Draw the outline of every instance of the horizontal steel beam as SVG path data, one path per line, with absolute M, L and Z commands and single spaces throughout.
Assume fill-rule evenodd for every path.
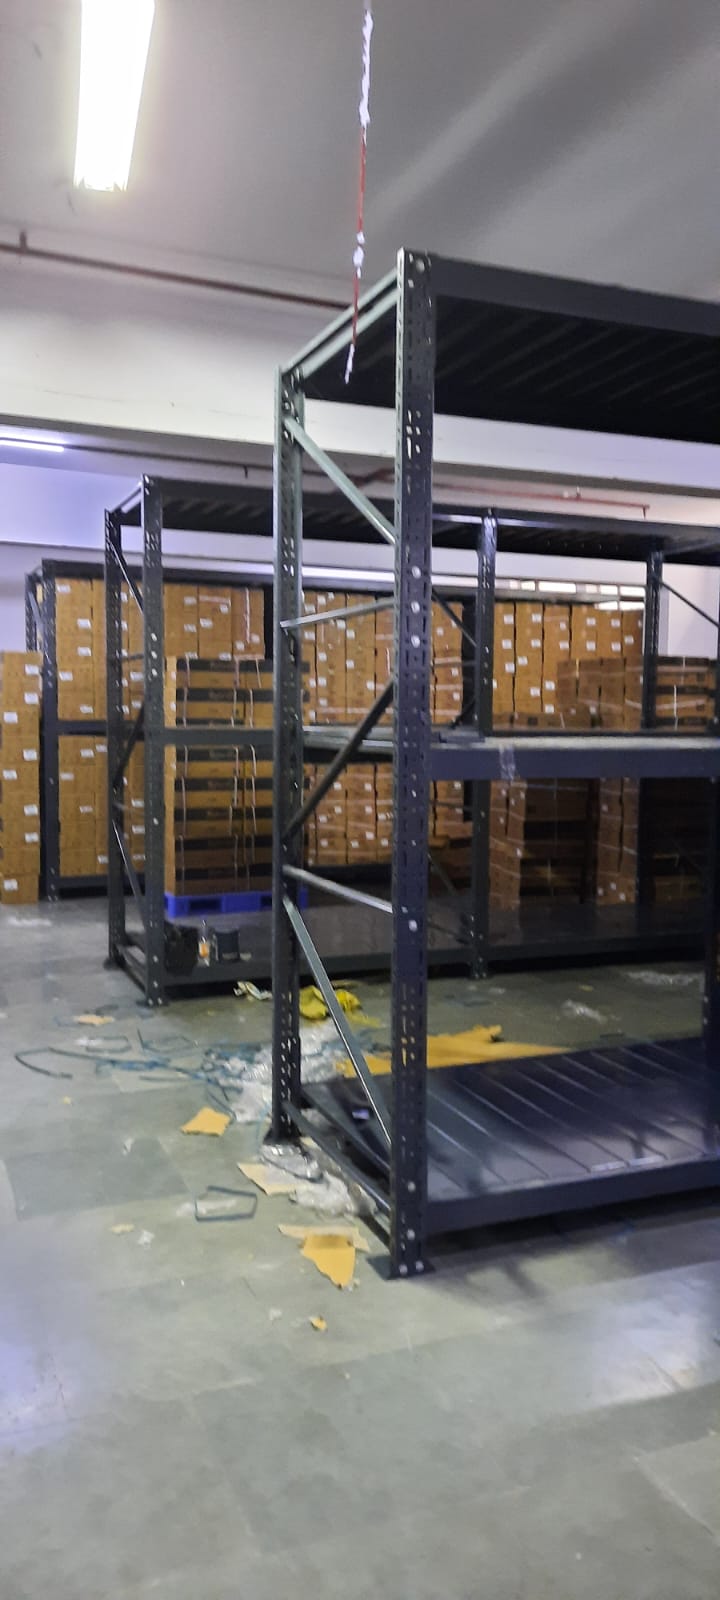
M 392 915 L 392 904 L 388 901 L 348 885 L 343 885 L 332 879 L 327 879 L 306 869 L 285 866 L 284 876 L 327 893 L 345 901 L 360 905 Z
M 352 331 L 353 309 L 350 304 L 344 311 L 306 345 L 287 367 L 282 368 L 285 374 L 297 373 L 304 379 L 312 375 L 348 345 Z M 364 331 L 396 304 L 397 296 L 396 272 L 394 268 L 361 298 L 359 306 L 358 333 Z
M 714 738 L 656 734 L 624 736 L 591 733 L 585 736 L 568 735 L 508 738 L 490 737 L 484 740 L 455 736 L 435 738 L 431 746 L 430 780 L 500 780 L 558 778 L 653 778 L 720 777 L 720 740 Z M 371 740 L 368 744 L 370 748 L 381 741 Z
M 288 414 L 283 419 L 283 428 L 288 432 L 370 525 L 391 545 L 395 545 L 395 531 L 391 523 L 353 482 L 330 456 L 318 446 L 301 424 Z
M 339 1035 L 348 1052 L 349 1057 L 375 1116 L 384 1141 L 389 1150 L 390 1144 L 390 1134 L 380 1097 L 376 1094 L 373 1077 L 364 1055 L 338 999 L 313 941 L 298 910 L 288 896 L 283 896 L 284 909 Z

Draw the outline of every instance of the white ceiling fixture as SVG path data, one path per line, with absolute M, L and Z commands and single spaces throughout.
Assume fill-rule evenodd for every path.
M 144 77 L 155 10 L 154 0 L 82 0 L 81 58 L 77 140 L 74 185 L 102 191 L 127 188 Z

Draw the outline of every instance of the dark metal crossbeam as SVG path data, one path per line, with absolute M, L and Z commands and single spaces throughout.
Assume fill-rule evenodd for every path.
M 129 758 L 143 731 L 144 725 L 144 701 L 138 712 L 121 754 L 117 767 L 112 776 L 112 790 L 116 788 L 126 768 Z
M 303 826 L 314 810 L 361 745 L 368 734 L 382 717 L 392 702 L 394 687 L 391 680 L 385 687 L 361 722 L 330 764 L 323 776 L 302 805 L 291 819 L 285 834 L 285 840 L 292 838 Z
M 392 915 L 392 906 L 391 902 L 331 879 L 326 879 L 306 869 L 284 866 L 284 876 L 317 889 L 341 899 Z
M 338 465 L 311 437 L 303 426 L 293 416 L 287 415 L 283 420 L 283 427 L 328 477 L 372 527 L 391 545 L 395 545 L 395 532 L 391 523 L 342 470 Z
M 143 613 L 143 603 L 141 594 L 132 575 L 129 570 L 122 551 L 115 546 L 111 546 L 111 553 L 132 595 L 141 614 Z
M 694 602 L 677 590 L 663 578 L 661 582 L 662 588 L 672 595 L 680 600 L 692 610 L 718 631 L 719 626 L 718 620 L 705 611 Z
M 340 620 L 350 617 L 372 613 L 393 608 L 394 604 L 393 595 L 374 601 L 324 612 L 320 611 L 279 622 L 281 627 L 285 631 L 295 630 L 308 626 Z
M 382 1102 L 376 1093 L 372 1074 L 363 1053 L 336 995 L 315 945 L 299 912 L 288 897 L 284 895 L 283 902 L 285 911 L 340 1037 L 344 1044 L 375 1116 L 386 1146 L 390 1148 L 390 1134 Z

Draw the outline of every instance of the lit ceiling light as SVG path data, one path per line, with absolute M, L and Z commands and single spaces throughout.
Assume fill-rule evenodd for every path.
M 127 186 L 155 7 L 154 0 L 82 0 L 81 58 L 77 140 L 74 183 L 95 190 L 123 189 Z
M 0 447 L 15 450 L 29 450 L 55 454 L 64 452 L 66 446 L 53 442 L 29 440 L 4 437 L 0 439 Z

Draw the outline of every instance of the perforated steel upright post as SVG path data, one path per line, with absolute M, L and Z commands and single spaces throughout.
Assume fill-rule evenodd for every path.
M 272 1139 L 292 1139 L 296 1133 L 286 1106 L 300 1103 L 299 955 L 298 942 L 283 904 L 284 895 L 297 904 L 297 881 L 284 876 L 284 866 L 302 866 L 302 828 L 287 836 L 289 824 L 302 803 L 303 759 L 301 630 L 283 630 L 282 622 L 300 615 L 302 604 L 302 450 L 284 424 L 289 417 L 304 425 L 304 399 L 297 376 L 280 372 L 277 379 L 274 493 L 274 646 L 273 839 L 272 854 L 273 1086 Z
M 105 583 L 106 651 L 108 807 L 108 960 L 119 965 L 119 953 L 124 944 L 126 931 L 123 864 L 121 851 L 114 830 L 114 825 L 122 826 L 123 779 L 119 770 L 122 754 L 124 726 L 123 721 L 122 689 L 121 578 L 116 556 L 121 554 L 121 521 L 118 513 L 105 512 Z
M 663 567 L 662 553 L 654 550 L 647 559 L 643 639 L 643 673 L 641 707 L 641 726 L 643 730 L 651 729 L 656 725 L 657 665 L 659 646 Z M 651 899 L 653 870 L 653 843 L 649 826 L 650 809 L 647 782 L 639 781 L 638 823 L 637 897 L 640 904 L 646 904 Z
M 427 880 L 430 726 L 432 491 L 435 331 L 429 257 L 401 251 L 398 257 L 397 339 L 396 344 L 395 582 L 394 639 L 395 643 L 393 852 L 392 861 L 393 942 L 392 947 L 392 1026 L 391 1271 L 406 1277 L 422 1271 L 427 1183 L 426 1081 L 427 1020 Z
M 710 782 L 710 807 L 706 896 L 706 952 L 703 1012 L 703 1033 L 709 1065 L 714 1069 L 712 1087 L 714 1117 L 720 1121 L 720 781 L 716 779 Z M 718 632 L 716 678 L 713 716 L 709 731 L 720 740 L 720 626 Z
M 478 575 L 475 622 L 474 690 L 474 719 L 479 736 L 492 734 L 493 702 L 494 604 L 497 539 L 497 522 L 489 513 L 483 519 L 479 532 L 477 553 Z M 472 961 L 472 976 L 484 977 L 487 971 L 489 934 L 490 852 L 490 816 L 491 786 L 489 782 L 475 782 L 472 787 L 471 900 L 473 954 Z
M 42 568 L 42 764 L 44 893 L 48 901 L 58 901 L 60 889 L 59 758 L 56 599 L 56 572 L 54 562 L 44 562 Z
M 164 960 L 165 938 L 164 894 L 165 794 L 163 593 L 162 570 L 162 493 L 152 479 L 144 478 L 142 483 L 143 581 L 142 599 L 144 682 L 144 732 L 145 908 L 145 990 L 149 1005 L 164 1004 Z

